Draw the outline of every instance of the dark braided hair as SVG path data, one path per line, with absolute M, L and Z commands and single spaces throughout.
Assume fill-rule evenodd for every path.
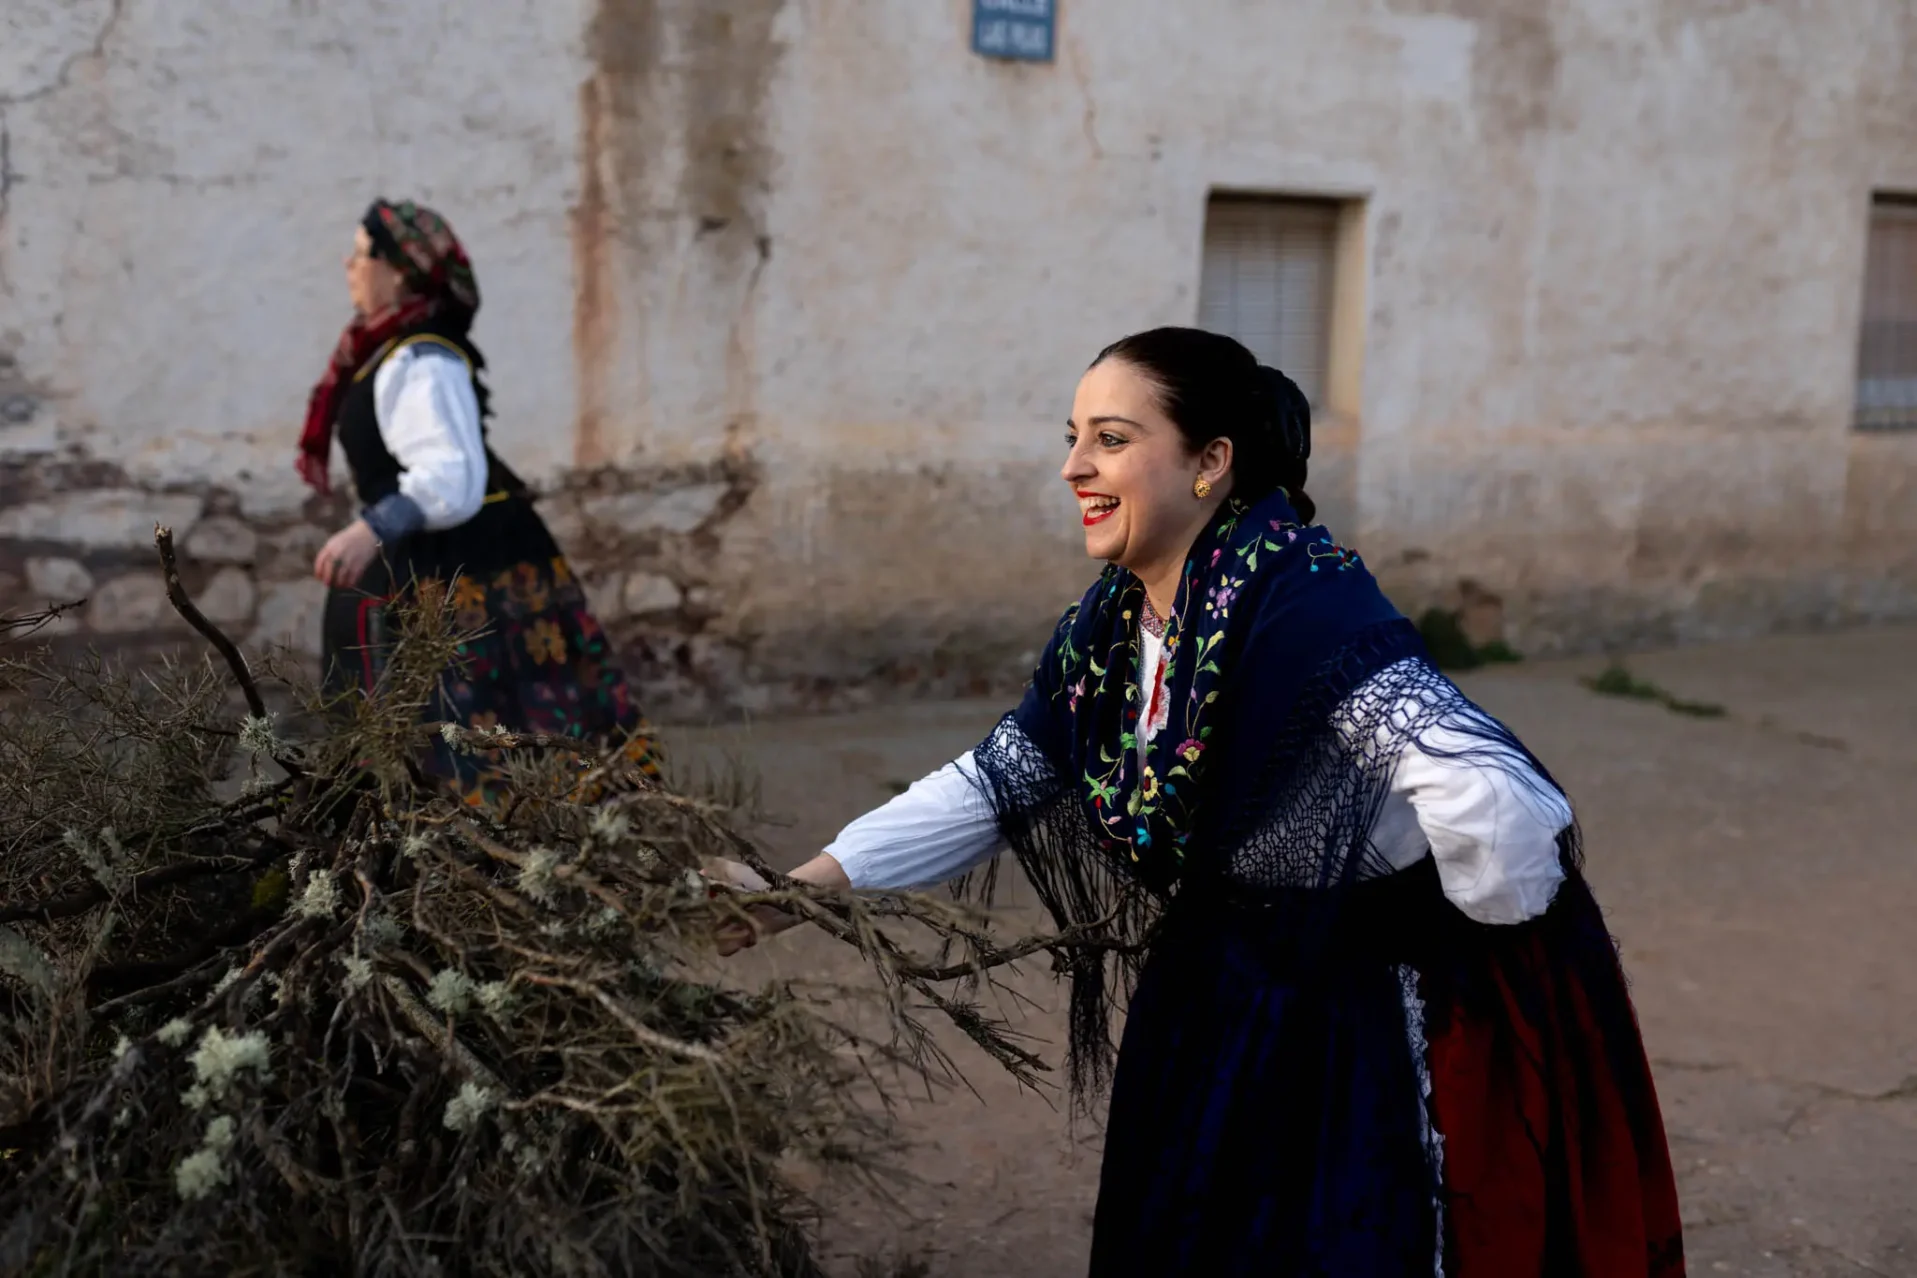
M 1312 523 L 1316 505 L 1304 491 L 1310 450 L 1310 406 L 1299 386 L 1279 370 L 1261 364 L 1244 345 L 1227 336 L 1191 328 L 1163 327 L 1124 337 L 1101 351 L 1092 366 L 1113 358 L 1126 362 L 1155 384 L 1160 408 L 1177 427 L 1193 452 L 1220 437 L 1232 441 L 1232 494 L 1252 502 L 1282 488 L 1303 522 Z

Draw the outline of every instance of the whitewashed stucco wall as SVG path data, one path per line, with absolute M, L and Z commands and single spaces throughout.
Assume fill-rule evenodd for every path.
M 1851 435 L 1848 414 L 1868 198 L 1873 188 L 1917 189 L 1912 17 L 1901 1 L 1553 0 L 1211 0 L 1066 4 L 1055 65 L 1012 67 L 972 56 L 964 0 L 701 0 L 159 6 L 150 0 L 14 0 L 0 46 L 6 196 L 0 231 L 0 392 L 7 473 L 0 555 L 74 560 L 99 582 L 134 568 L 130 538 L 75 549 L 108 489 L 122 520 L 154 491 L 257 530 L 251 558 L 226 553 L 289 634 L 305 625 L 296 551 L 338 514 L 306 503 L 287 464 L 305 393 L 343 316 L 338 259 L 366 197 L 413 194 L 448 213 L 478 262 L 502 453 L 555 488 L 551 515 L 655 683 L 773 704 L 845 684 L 960 687 L 1014 670 L 1088 573 L 1052 467 L 1074 377 L 1096 349 L 1126 330 L 1193 319 L 1206 195 L 1214 187 L 1364 198 L 1367 242 L 1362 411 L 1325 438 L 1322 501 L 1408 607 L 1473 590 L 1498 597 L 1510 638 L 1533 650 L 1917 612 L 1917 439 Z

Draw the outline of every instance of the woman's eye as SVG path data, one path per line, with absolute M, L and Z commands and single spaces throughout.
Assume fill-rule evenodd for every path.
M 1078 441 L 1076 434 L 1069 432 L 1065 434 L 1064 439 L 1068 449 L 1075 448 Z
M 1109 448 L 1114 448 L 1120 446 L 1125 442 L 1123 438 L 1109 433 L 1103 433 L 1100 437 L 1100 442 L 1102 446 Z

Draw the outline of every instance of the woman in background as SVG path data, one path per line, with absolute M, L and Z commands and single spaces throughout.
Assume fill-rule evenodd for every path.
M 395 634 L 389 608 L 425 579 L 443 583 L 462 642 L 457 664 L 445 672 L 426 717 L 469 726 L 564 734 L 597 742 L 623 742 L 628 757 L 649 772 L 657 770 L 637 707 L 575 577 L 533 505 L 528 489 L 485 443 L 490 398 L 480 375 L 486 364 L 469 333 L 481 299 L 472 266 L 448 224 L 434 212 L 409 201 L 377 200 L 365 212 L 344 267 L 354 313 L 311 397 L 297 466 L 314 489 L 328 493 L 330 444 L 337 437 L 349 466 L 361 513 L 318 551 L 313 572 L 330 587 L 323 620 L 323 675 L 329 693 L 372 692 Z M 459 754 L 435 736 L 430 766 L 474 803 L 484 801 L 496 777 L 481 757 Z

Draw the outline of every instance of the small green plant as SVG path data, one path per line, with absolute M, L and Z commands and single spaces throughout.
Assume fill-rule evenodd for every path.
M 1482 646 L 1473 644 L 1465 632 L 1457 612 L 1434 607 L 1424 611 L 1418 622 L 1418 629 L 1434 662 L 1441 670 L 1460 671 L 1475 669 L 1488 665 L 1516 663 L 1522 660 L 1522 656 L 1502 640 L 1494 640 Z
M 1725 707 L 1716 703 L 1686 700 L 1678 697 L 1656 684 L 1634 676 L 1624 664 L 1614 661 L 1598 675 L 1581 680 L 1585 687 L 1600 695 L 1655 703 L 1674 713 L 1700 718 L 1720 718 L 1727 713 Z
M 289 881 L 285 872 L 277 866 L 262 873 L 253 885 L 252 904 L 256 911 L 277 913 L 285 907 L 289 896 Z

